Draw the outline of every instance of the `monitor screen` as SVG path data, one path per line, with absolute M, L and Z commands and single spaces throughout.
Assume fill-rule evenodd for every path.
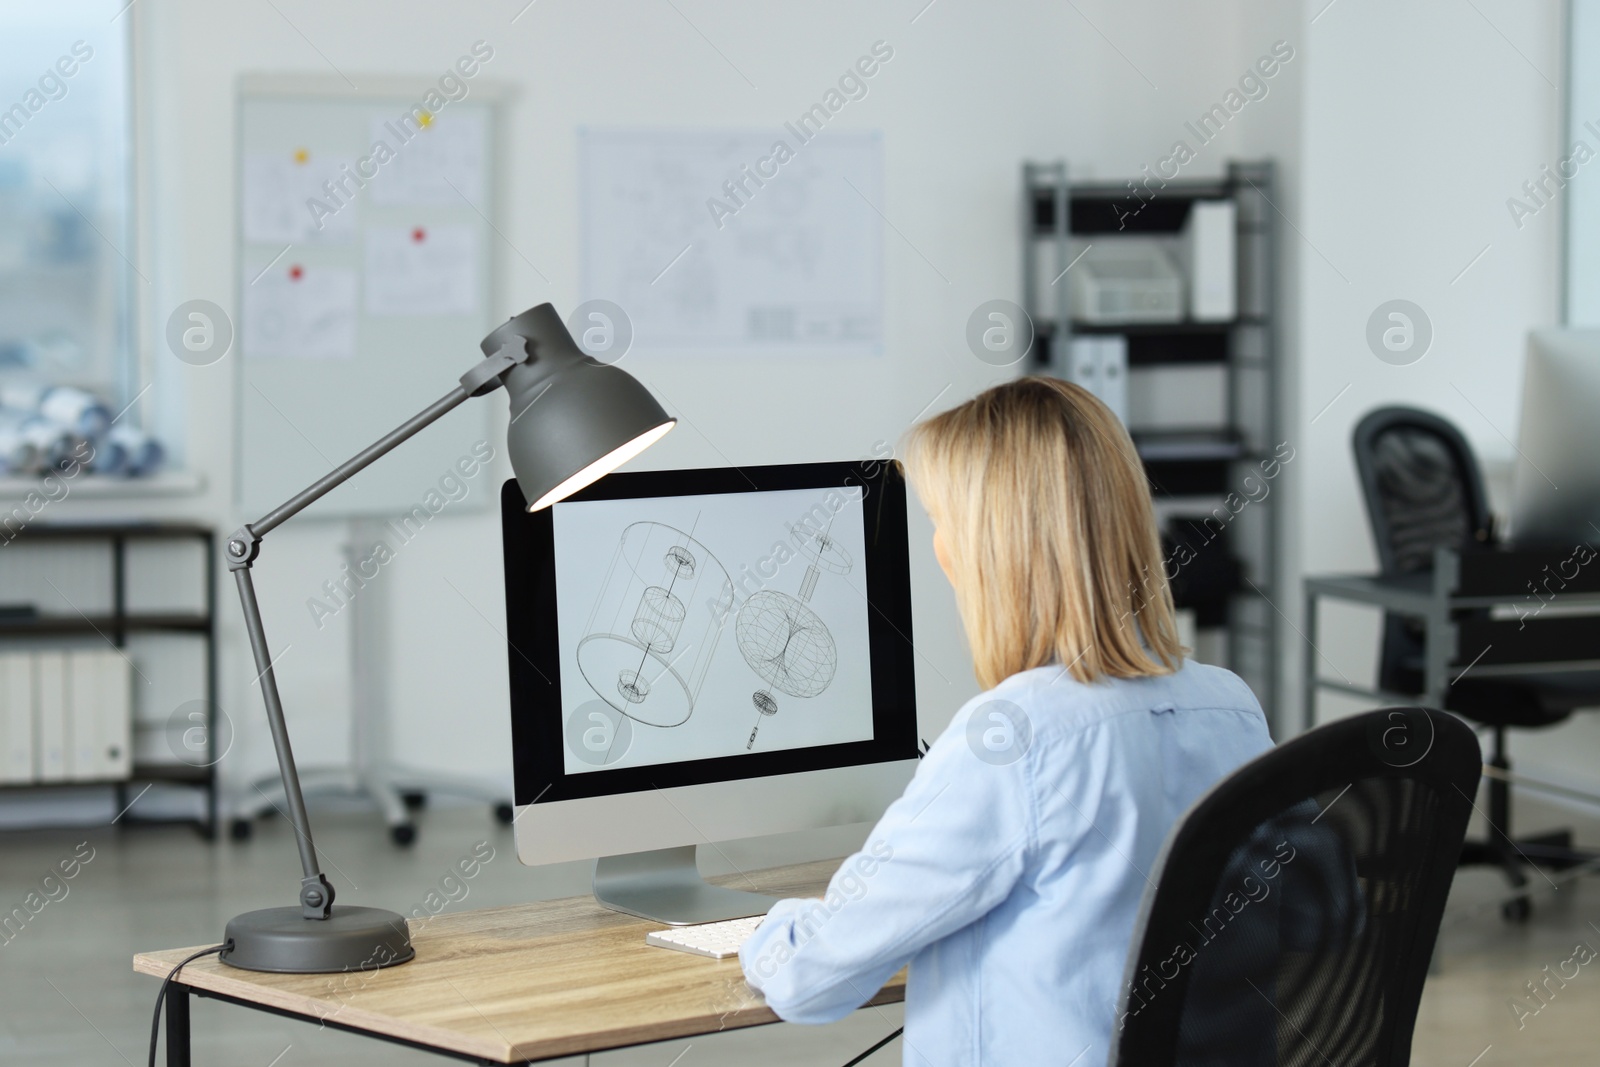
M 507 482 L 503 501 L 513 722 L 518 804 L 909 758 L 915 754 L 904 484 L 888 465 L 842 463 L 617 474 L 544 511 L 528 514 L 515 482 Z

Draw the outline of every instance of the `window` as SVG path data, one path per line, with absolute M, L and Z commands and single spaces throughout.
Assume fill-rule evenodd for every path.
M 97 393 L 117 411 L 133 398 L 137 373 L 131 309 L 140 282 L 132 243 L 129 45 L 131 16 L 123 9 L 128 0 L 53 0 L 48 4 L 8 4 L 0 19 L 0 388 L 35 385 L 76 385 Z
M 1567 80 L 1567 136 L 1551 168 L 1568 187 L 1565 209 L 1566 280 L 1565 313 L 1568 326 L 1600 327 L 1600 157 L 1600 89 L 1600 0 L 1574 0 L 1569 7 Z M 1521 202 L 1538 210 L 1557 196 L 1555 179 L 1544 188 L 1533 190 L 1547 197 L 1541 201 L 1531 197 Z

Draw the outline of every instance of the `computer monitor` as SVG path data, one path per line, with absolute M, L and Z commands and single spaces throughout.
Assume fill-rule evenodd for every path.
M 766 912 L 770 897 L 707 885 L 696 870 L 698 844 L 875 820 L 902 792 L 917 765 L 917 746 L 905 484 L 892 463 L 810 464 L 612 474 L 550 508 L 530 513 L 514 480 L 503 486 L 502 505 L 518 857 L 526 865 L 595 858 L 594 896 L 607 907 L 671 924 L 706 922 Z
M 1600 387 L 1600 329 L 1543 329 L 1530 332 L 1525 366 L 1521 416 L 1513 481 L 1512 537 L 1520 544 L 1600 540 Z

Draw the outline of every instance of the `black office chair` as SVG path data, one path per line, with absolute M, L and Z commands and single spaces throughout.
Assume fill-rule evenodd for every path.
M 1386 576 L 1430 572 L 1436 546 L 1464 551 L 1491 547 L 1496 539 L 1478 464 L 1468 442 L 1448 421 L 1427 412 L 1405 407 L 1384 407 L 1366 414 L 1354 431 L 1353 448 L 1382 572 Z M 1463 677 L 1448 688 L 1443 707 L 1493 730 L 1489 764 L 1508 772 L 1505 740 L 1507 728 L 1543 728 L 1565 721 L 1577 708 L 1600 706 L 1600 670 L 1487 677 Z M 1499 866 L 1513 887 L 1526 885 L 1525 860 L 1561 868 L 1586 862 L 1593 854 L 1573 849 L 1569 830 L 1511 841 L 1510 787 L 1502 778 L 1490 778 L 1488 785 L 1489 840 L 1468 843 L 1461 862 Z M 1418 622 L 1389 613 L 1384 620 L 1378 687 L 1397 694 L 1421 694 L 1424 687 L 1424 638 Z M 1524 920 L 1531 910 L 1526 897 L 1518 897 L 1503 909 L 1508 919 Z
M 1134 931 L 1117 1017 L 1110 1067 L 1397 1067 L 1407 1064 L 1419 1001 L 1481 771 L 1481 751 L 1472 729 L 1451 715 L 1409 707 L 1352 716 L 1302 734 L 1247 764 L 1212 789 L 1180 820 L 1158 859 Z

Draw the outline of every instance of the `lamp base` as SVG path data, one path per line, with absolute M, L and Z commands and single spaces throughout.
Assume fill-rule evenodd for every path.
M 364 907 L 334 905 L 328 919 L 306 919 L 299 907 L 282 907 L 246 912 L 229 921 L 224 935 L 227 946 L 218 957 L 231 966 L 260 972 L 309 974 L 371 970 L 409 961 L 415 955 L 404 916 L 387 910 Z

